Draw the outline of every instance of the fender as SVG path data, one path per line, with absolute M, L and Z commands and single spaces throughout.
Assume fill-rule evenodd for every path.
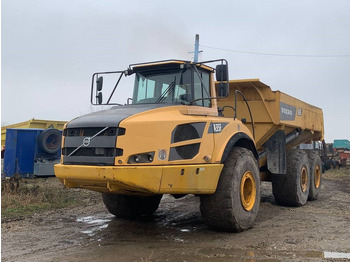
M 258 153 L 256 149 L 255 145 L 253 141 L 247 134 L 240 132 L 238 133 L 237 133 L 231 137 L 226 146 L 221 159 L 221 163 L 224 163 L 229 155 L 230 152 L 233 147 L 241 147 L 246 148 L 252 151 L 256 159 L 258 160 Z

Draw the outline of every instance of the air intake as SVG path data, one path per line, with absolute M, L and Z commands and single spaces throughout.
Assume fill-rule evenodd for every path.
M 206 124 L 205 122 L 202 122 L 198 123 L 191 123 L 179 125 L 173 130 L 172 135 L 172 141 L 170 142 L 175 143 L 180 142 L 201 138 Z
M 200 143 L 195 143 L 193 144 L 185 145 L 176 147 L 172 147 L 170 150 L 169 161 L 191 159 L 197 155 L 199 151 L 200 147 Z

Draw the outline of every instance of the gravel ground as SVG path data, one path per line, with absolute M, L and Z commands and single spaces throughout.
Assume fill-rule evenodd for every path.
M 3 221 L 1 238 L 2 242 L 2 261 L 196 261 L 318 261 L 322 260 L 341 261 L 350 261 L 345 258 L 341 259 L 327 257 L 350 256 L 350 169 L 340 171 L 330 171 L 324 176 L 321 195 L 317 201 L 308 202 L 304 207 L 296 208 L 278 206 L 274 201 L 270 183 L 262 183 L 262 197 L 258 217 L 253 228 L 241 233 L 232 233 L 218 232 L 211 230 L 204 224 L 199 211 L 199 198 L 191 195 L 177 200 L 168 195 L 164 196 L 158 210 L 152 218 L 135 221 L 117 219 L 108 213 L 102 203 L 100 194 L 92 193 L 82 206 L 72 209 L 63 209 L 41 213 L 16 221 Z

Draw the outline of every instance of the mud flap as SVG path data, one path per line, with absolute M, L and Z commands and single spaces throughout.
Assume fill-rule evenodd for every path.
M 286 174 L 287 170 L 286 165 L 286 138 L 283 130 L 277 130 L 271 138 L 262 145 L 266 148 L 267 156 L 267 167 L 270 172 L 274 174 Z

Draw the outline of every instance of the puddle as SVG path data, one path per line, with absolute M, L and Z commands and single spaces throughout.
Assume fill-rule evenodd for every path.
M 108 227 L 108 224 L 113 216 L 108 214 L 101 217 L 101 215 L 99 216 L 90 216 L 82 217 L 77 219 L 76 222 L 83 223 L 88 227 L 83 230 L 80 232 L 89 236 L 93 236 L 98 232 Z
M 176 242 L 183 243 L 185 242 L 184 239 L 178 238 L 174 238 L 175 243 Z
M 299 259 L 301 261 L 311 259 L 317 261 L 327 259 L 341 260 L 350 259 L 350 253 L 314 251 L 302 251 L 280 250 L 275 247 L 269 250 L 244 250 L 219 247 L 210 247 L 202 248 L 203 243 L 199 240 L 203 234 L 207 234 L 207 230 L 197 215 L 193 215 L 186 217 L 174 215 L 170 216 L 155 216 L 150 219 L 132 221 L 120 219 L 114 219 L 113 215 L 104 213 L 93 216 L 80 217 L 75 221 L 79 223 L 80 232 L 88 237 L 92 241 L 96 241 L 96 246 L 102 249 L 112 247 L 120 243 L 130 243 L 139 245 L 149 250 L 148 244 L 152 238 L 152 243 L 165 243 L 170 246 L 168 252 L 164 251 L 154 254 L 155 258 L 162 258 L 158 261 L 163 261 L 172 258 L 171 252 L 175 250 L 180 245 L 184 247 L 186 243 L 192 243 L 193 247 L 184 248 L 181 254 L 182 258 L 192 258 L 188 261 L 202 259 L 218 259 L 234 261 L 253 261 L 276 262 Z M 108 254 L 114 254 L 117 250 L 108 252 Z
M 303 252 L 297 255 L 300 257 L 316 258 L 320 258 L 339 259 L 350 259 L 350 253 L 338 252 L 330 252 L 324 251 L 326 252 L 313 251 Z
M 215 248 L 205 248 L 203 249 L 198 249 L 195 254 L 195 255 L 208 258 L 217 257 L 235 258 L 244 259 L 243 261 L 284 261 L 288 259 L 297 259 L 295 258 L 304 259 L 312 258 L 327 259 L 350 259 L 350 253 L 336 252 L 309 251 L 299 251 L 301 252 L 283 250 L 263 251 L 249 251 L 237 249 Z
M 324 258 L 328 258 L 341 259 L 350 259 L 350 253 L 334 252 L 324 252 Z
M 98 219 L 93 216 L 88 216 L 86 217 L 79 218 L 75 221 L 80 222 L 81 222 L 89 224 L 101 224 L 111 221 L 111 219 Z

